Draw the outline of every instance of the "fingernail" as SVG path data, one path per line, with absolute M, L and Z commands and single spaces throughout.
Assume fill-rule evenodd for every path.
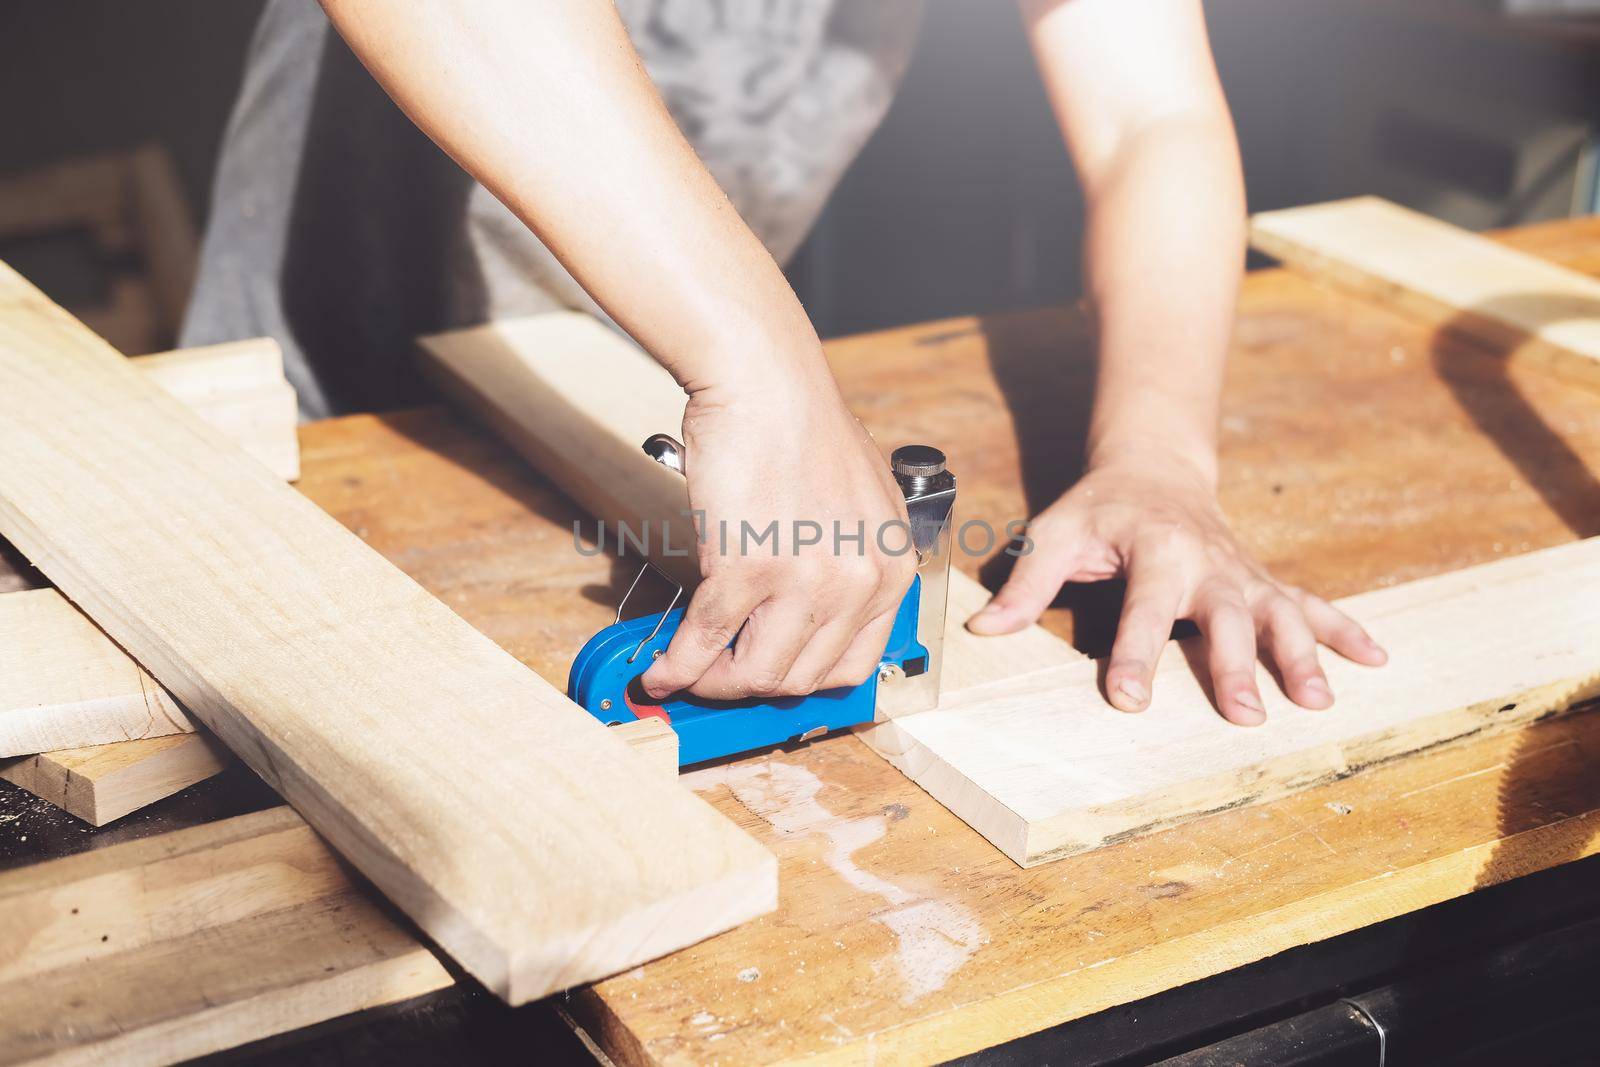
M 1242 717 L 1247 724 L 1258 724 L 1265 720 L 1265 711 L 1258 696 L 1252 691 L 1242 691 L 1235 695 L 1235 704 L 1249 713 Z
M 982 633 L 1005 625 L 1006 611 L 1002 608 L 992 604 L 981 609 L 967 620 L 966 626 L 970 630 Z
M 1147 688 L 1139 681 L 1135 679 L 1123 679 L 1117 686 L 1118 692 L 1130 703 L 1135 706 L 1142 707 L 1149 701 L 1149 694 Z
M 1325 680 L 1319 677 L 1314 677 L 1307 680 L 1304 684 L 1304 688 L 1312 694 L 1326 699 L 1330 701 L 1334 698 L 1331 688 Z

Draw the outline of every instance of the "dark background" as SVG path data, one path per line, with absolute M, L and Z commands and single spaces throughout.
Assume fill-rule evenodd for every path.
M 1477 229 L 1592 210 L 1594 135 L 1600 108 L 1600 32 L 1591 21 L 1512 18 L 1493 0 L 1212 0 L 1207 5 L 1217 58 L 1239 128 L 1252 211 L 1371 191 Z M 1062 302 L 1079 291 L 1078 244 L 1082 219 L 1078 195 L 1012 5 L 1001 0 L 929 0 L 920 47 L 888 119 L 849 174 L 789 274 L 825 336 L 937 317 Z M 197 221 L 203 221 L 211 172 L 259 4 L 253 0 L 66 0 L 51 4 L 6 4 L 0 18 L 0 174 L 95 151 L 159 142 L 173 154 Z

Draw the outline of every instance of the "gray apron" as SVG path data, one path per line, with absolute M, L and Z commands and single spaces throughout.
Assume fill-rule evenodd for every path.
M 412 367 L 411 340 L 419 334 L 560 308 L 583 309 L 609 321 L 538 239 L 410 123 L 343 44 L 313 0 L 270 0 L 257 27 L 218 166 L 197 283 L 179 338 L 185 347 L 267 334 L 279 340 L 306 419 L 417 403 L 428 396 Z M 849 163 L 884 115 L 914 44 L 923 0 L 620 0 L 618 6 L 642 59 L 680 127 L 748 224 L 781 264 L 795 252 Z

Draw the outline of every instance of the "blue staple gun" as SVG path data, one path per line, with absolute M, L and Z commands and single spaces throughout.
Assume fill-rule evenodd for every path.
M 897 449 L 891 458 L 893 473 L 905 496 L 909 521 L 909 548 L 916 553 L 918 571 L 900 605 L 877 672 L 859 685 L 816 692 L 808 696 L 716 702 L 681 693 L 655 704 L 636 682 L 653 659 L 663 654 L 683 619 L 680 585 L 666 611 L 623 620 L 624 609 L 651 563 L 640 569 L 618 607 L 616 620 L 585 643 L 570 671 L 568 696 L 607 726 L 653 716 L 667 722 L 679 736 L 680 765 L 689 765 L 816 738 L 830 732 L 906 712 L 929 709 L 937 703 L 945 622 L 955 481 L 940 450 L 915 444 Z M 682 445 L 663 433 L 646 440 L 644 450 L 663 465 L 683 473 L 686 456 Z

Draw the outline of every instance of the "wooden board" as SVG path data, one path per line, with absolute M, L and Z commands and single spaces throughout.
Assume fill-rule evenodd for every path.
M 0 531 L 447 951 L 502 997 L 516 1003 L 671 951 L 771 909 L 777 900 L 773 857 L 701 801 L 642 773 L 646 762 L 587 715 L 151 384 L 13 272 L 0 273 Z
M 1250 228 L 1252 246 L 1313 277 L 1404 308 L 1449 331 L 1510 351 L 1515 357 L 1538 360 L 1571 379 L 1600 387 L 1600 281 L 1379 198 L 1364 197 L 1256 214 Z
M 451 978 L 429 951 L 370 898 L 341 861 L 291 809 L 281 807 L 0 874 L 0 1064 L 164 1064 L 206 1054 L 362 1009 L 403 1000 L 451 985 Z
M 402 1000 L 450 985 L 452 979 L 414 935 L 374 901 L 372 893 L 290 807 L 284 806 L 0 874 L 0 1034 L 0 1063 L 167 1063 L 220 1050 L 366 1008 Z M 617 727 L 615 734 L 645 758 L 651 773 L 671 782 L 678 775 L 677 737 L 666 724 L 654 720 Z
M 180 401 L 280 477 L 291 482 L 299 477 L 298 414 L 296 393 L 285 378 L 280 347 L 271 338 L 257 338 L 135 357 L 131 361 L 147 378 Z
M 177 703 L 127 655 L 53 589 L 0 594 L 0 758 L 28 755 L 0 769 L 0 777 L 43 797 L 97 826 L 176 792 L 223 769 L 225 755 L 211 740 L 184 733 L 194 728 Z M 283 478 L 299 476 L 295 394 L 284 378 L 280 349 L 271 339 L 261 338 L 133 358 L 132 365 Z
M 184 733 L 80 748 L 53 751 L 0 763 L 0 778 L 51 802 L 95 827 L 103 825 L 221 772 L 231 761 L 227 750 L 206 733 Z
M 1447 742 L 1526 726 L 1600 692 L 1600 539 L 1592 539 L 1339 600 L 1391 652 L 1388 666 L 1372 670 L 1329 655 L 1324 666 L 1341 703 L 1336 711 L 1316 712 L 1294 707 L 1262 671 L 1261 684 L 1269 720 L 1246 731 L 1219 719 L 1195 670 L 1205 663 L 1196 639 L 1168 649 L 1159 668 L 1150 709 L 1130 717 L 1107 706 L 1096 688 L 1100 664 L 1092 659 L 955 693 L 935 710 L 879 727 L 870 743 L 1018 862 L 1029 865 L 1160 830 L 1207 813 L 1270 799 Z
M 741 774 L 695 783 L 728 812 L 742 812 L 781 856 L 785 904 L 773 918 L 596 986 L 577 1001 L 606 1051 L 620 1063 L 941 1062 L 1121 1004 L 1123 1020 L 1144 1017 L 1140 998 L 1588 855 L 1600 848 L 1600 714 L 1571 716 L 1393 761 L 1361 774 L 1023 871 L 850 737 L 740 763 Z M 1285 270 L 1252 273 L 1244 287 L 1222 423 L 1222 503 L 1246 545 L 1283 578 L 1333 597 L 1357 593 L 1600 534 L 1600 403 L 1533 365 L 1507 362 L 1375 304 L 1314 286 Z M 828 342 L 830 361 L 851 406 L 886 445 L 962 429 L 946 450 L 962 479 L 961 514 L 1001 524 L 1046 504 L 1074 478 L 1093 378 L 1094 350 L 1087 318 L 1064 308 L 949 320 Z M 1072 589 L 1046 616 L 1048 629 L 1087 648 L 1103 648 L 1118 605 L 1116 587 Z M 1600 275 L 1600 219 L 1528 227 L 1499 239 Z M 1098 1021 L 1060 1035 L 1061 1047 L 1100 1031 Z M 439 572 L 434 579 L 472 605 L 472 590 Z M 982 559 L 984 579 L 992 585 L 1005 570 Z
M 1351 599 L 1343 604 L 1390 646 L 1393 663 L 1377 672 L 1329 657 L 1330 679 L 1344 706 L 1333 714 L 1295 709 L 1261 671 L 1270 722 L 1251 731 L 1231 726 L 1217 716 L 1191 664 L 1197 650 L 1172 648 L 1163 658 L 1156 702 L 1143 715 L 1128 716 L 1106 706 L 1098 690 L 1099 665 L 1038 628 L 997 640 L 952 632 L 947 639 L 945 681 L 939 708 L 864 729 L 862 739 L 1021 865 L 1036 864 L 1347 774 L 1365 765 L 1484 731 L 1513 728 L 1570 705 L 1600 673 L 1600 541 L 1575 545 Z M 682 482 L 644 456 L 636 445 L 651 431 L 681 422 L 683 395 L 663 372 L 604 326 L 570 312 L 428 338 L 423 344 L 477 409 L 492 408 L 491 425 L 515 424 L 510 438 L 583 505 L 605 518 L 658 523 L 684 509 Z M 1509 650 L 1481 619 L 1528 618 Z M 957 598 L 969 597 L 970 580 L 952 575 Z
M 177 702 L 104 633 L 53 588 L 0 593 L 0 758 L 193 731 L 193 726 Z

